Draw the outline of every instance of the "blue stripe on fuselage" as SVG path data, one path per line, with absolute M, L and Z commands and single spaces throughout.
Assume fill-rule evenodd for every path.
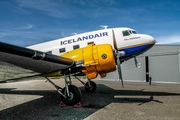
M 143 53 L 152 47 L 154 44 L 149 44 L 147 45 L 143 45 L 129 48 L 127 48 L 119 50 L 120 51 L 118 52 L 123 51 L 125 52 L 125 56 L 121 57 L 125 59 L 127 58 L 131 58 L 135 56 L 139 55 Z

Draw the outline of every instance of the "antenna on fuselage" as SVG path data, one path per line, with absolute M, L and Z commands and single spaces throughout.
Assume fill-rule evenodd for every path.
M 72 35 L 77 35 L 77 33 L 72 33 Z
M 101 29 L 107 29 L 109 27 L 106 25 L 100 25 Z

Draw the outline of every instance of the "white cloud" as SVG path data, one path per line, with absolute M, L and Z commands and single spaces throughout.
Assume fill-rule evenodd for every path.
M 69 5 L 64 3 L 63 1 L 59 0 L 60 1 L 44 0 L 37 0 L 39 1 L 35 0 L 17 0 L 18 3 L 20 7 L 25 8 L 30 8 L 38 10 L 43 11 L 43 13 L 48 15 L 51 16 L 55 17 L 64 18 L 72 17 L 73 15 L 73 14 L 70 9 L 71 8 L 73 7 Z
M 157 43 L 158 44 L 169 44 L 180 43 L 180 35 L 172 35 L 168 36 L 164 36 L 156 37 Z
M 81 13 L 81 15 L 85 15 L 88 17 L 95 17 L 95 18 L 103 16 L 107 16 L 113 12 L 113 9 L 108 12 L 107 11 L 105 15 L 104 12 L 105 11 L 108 9 L 102 6 L 101 7 L 102 3 L 109 5 L 111 5 L 115 4 L 114 0 L 103 0 L 105 1 L 97 0 L 92 1 L 94 2 L 87 0 L 69 0 L 65 1 L 61 0 L 56 1 L 54 0 L 15 0 L 17 1 L 20 8 L 29 8 L 37 10 L 42 11 L 42 13 L 47 15 L 59 18 L 71 18 L 79 16 Z M 92 8 L 93 6 L 93 10 Z
M 26 30 L 31 29 L 37 27 L 33 24 L 28 23 L 24 25 L 19 25 L 15 27 L 10 28 L 6 29 L 8 28 L 2 30 L 5 30 L 3 31 L 9 30 L 13 30 L 11 31 L 18 30 Z
M 73 3 L 85 6 L 96 7 L 100 6 L 99 5 L 99 4 L 103 4 L 103 3 L 111 5 L 115 4 L 115 0 L 92 0 L 94 1 L 88 0 L 66 0 L 69 2 L 73 2 Z
M 26 46 L 39 43 L 48 41 L 61 38 L 64 37 L 72 35 L 71 33 L 75 32 L 80 33 L 84 32 L 83 31 L 78 29 L 69 29 L 61 28 L 47 29 L 49 28 L 43 29 L 34 29 L 33 31 L 31 30 L 18 29 L 16 28 L 17 29 L 12 29 L 0 30 L 0 35 L 1 40 L 0 41 L 9 43 L 22 46 Z M 27 27 L 31 28 L 31 25 L 27 26 L 23 27 L 25 28 Z
M 33 28 L 33 25 L 32 24 L 28 24 L 28 25 L 24 27 L 27 29 Z
M 27 25 L 17 28 L 18 29 L 23 29 L 21 30 L 27 29 L 31 29 L 35 27 L 35 25 L 31 24 L 28 23 Z

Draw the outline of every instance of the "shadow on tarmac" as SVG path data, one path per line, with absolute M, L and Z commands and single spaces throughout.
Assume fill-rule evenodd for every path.
M 164 103 L 163 102 L 158 100 L 154 100 L 153 96 L 180 96 L 180 94 L 175 93 L 161 92 L 155 92 L 140 90 L 115 90 L 107 86 L 100 84 L 98 84 L 98 90 L 94 93 L 87 93 L 84 91 L 84 87 L 80 87 L 81 90 L 83 94 L 82 99 L 82 107 L 80 108 L 74 108 L 71 106 L 61 107 L 59 106 L 60 100 L 60 96 L 57 92 L 56 90 L 16 90 L 16 88 L 0 88 L 0 94 L 24 95 L 38 95 L 42 96 L 42 98 L 36 99 L 7 109 L 0 111 L 0 118 L 7 120 L 10 119 L 16 120 L 23 119 L 29 120 L 38 119 L 51 119 L 55 120 L 57 119 L 70 120 L 74 119 L 75 120 L 83 119 L 87 117 L 102 108 L 103 108 L 113 102 L 114 103 L 140 103 L 137 105 L 140 105 L 153 101 L 160 103 Z M 124 97 L 116 98 L 115 99 L 115 95 L 122 96 Z M 125 97 L 127 96 L 134 96 L 133 98 Z M 142 97 L 142 99 L 141 96 L 147 96 L 146 98 Z

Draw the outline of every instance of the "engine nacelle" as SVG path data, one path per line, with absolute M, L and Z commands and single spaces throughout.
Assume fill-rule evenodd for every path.
M 61 55 L 61 56 L 65 57 L 70 58 L 77 62 L 78 61 L 84 61 L 84 64 L 85 70 L 82 70 L 83 74 L 84 72 L 88 78 L 89 79 L 95 79 L 99 73 L 101 77 L 105 77 L 106 75 L 106 73 L 111 72 L 116 70 L 116 65 L 112 48 L 113 47 L 109 44 L 103 44 L 99 45 L 91 44 L 86 47 L 77 49 L 76 49 Z

